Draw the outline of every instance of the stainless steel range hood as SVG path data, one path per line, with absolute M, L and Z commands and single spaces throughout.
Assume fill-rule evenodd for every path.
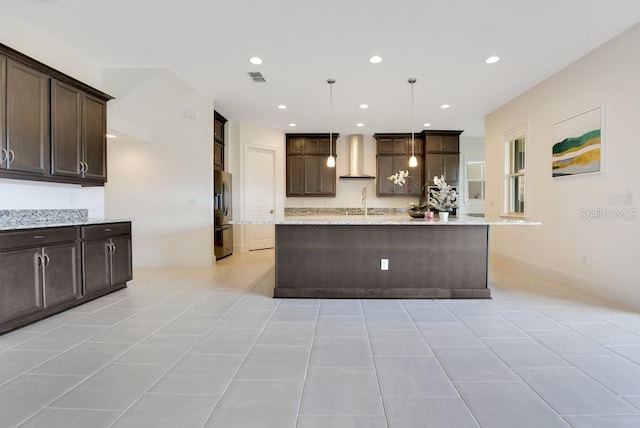
M 364 174 L 362 170 L 364 163 L 363 140 L 363 135 L 355 134 L 349 136 L 349 155 L 350 161 L 349 174 L 340 176 L 339 179 L 374 179 L 375 177 L 370 175 Z

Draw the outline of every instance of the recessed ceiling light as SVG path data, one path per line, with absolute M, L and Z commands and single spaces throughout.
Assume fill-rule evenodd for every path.
M 485 61 L 485 63 L 490 64 L 492 64 L 497 62 L 501 59 L 497 56 L 489 56 Z
M 366 104 L 362 104 L 358 107 L 360 107 L 360 109 L 367 109 L 369 106 Z
M 359 127 L 364 127 L 364 123 L 357 123 L 356 126 Z
M 382 57 L 376 55 L 369 58 L 369 62 L 374 63 L 372 64 L 377 64 L 381 62 L 382 62 Z
M 295 127 L 298 126 L 294 123 L 289 123 L 288 126 L 291 127 Z
M 423 126 L 426 127 L 430 127 L 431 125 L 431 123 L 424 123 Z
M 282 110 L 287 109 L 287 106 L 283 104 L 281 104 L 277 106 L 277 108 Z
M 450 105 L 448 104 L 443 104 L 439 107 L 442 109 L 446 109 L 450 108 Z
M 106 138 L 111 139 L 117 138 L 117 136 L 112 134 L 106 134 Z
M 249 61 L 251 64 L 258 65 L 262 64 L 262 59 L 256 56 L 249 58 Z

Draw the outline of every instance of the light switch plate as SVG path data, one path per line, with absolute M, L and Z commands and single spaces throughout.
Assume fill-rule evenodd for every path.
M 381 259 L 380 262 L 380 269 L 383 271 L 385 271 L 389 269 L 389 260 L 387 259 Z

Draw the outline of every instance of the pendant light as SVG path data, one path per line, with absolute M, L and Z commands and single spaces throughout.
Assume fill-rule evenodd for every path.
M 335 84 L 335 79 L 328 79 L 327 82 L 330 87 L 330 99 L 329 118 L 329 122 L 330 134 L 329 132 L 330 154 L 327 160 L 327 167 L 334 168 L 336 164 L 335 158 L 332 152 L 333 143 L 332 136 L 332 89 L 334 82 Z
M 409 78 L 407 82 L 411 84 L 411 152 L 411 156 L 409 160 L 409 167 L 414 168 L 418 166 L 418 162 L 415 153 L 415 149 L 414 126 L 414 83 L 418 80 L 415 78 Z

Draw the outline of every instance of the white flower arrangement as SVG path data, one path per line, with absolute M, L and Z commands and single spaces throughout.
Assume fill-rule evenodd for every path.
M 396 185 L 403 186 L 406 181 L 406 178 L 410 177 L 409 176 L 409 171 L 407 171 L 399 170 L 398 172 L 388 177 L 387 176 L 387 180 L 391 181 Z
M 459 206 L 457 199 L 457 192 L 445 181 L 443 176 L 438 177 L 434 176 L 433 180 L 437 190 L 430 191 L 428 205 L 429 207 L 441 212 L 446 212 L 451 211 Z

